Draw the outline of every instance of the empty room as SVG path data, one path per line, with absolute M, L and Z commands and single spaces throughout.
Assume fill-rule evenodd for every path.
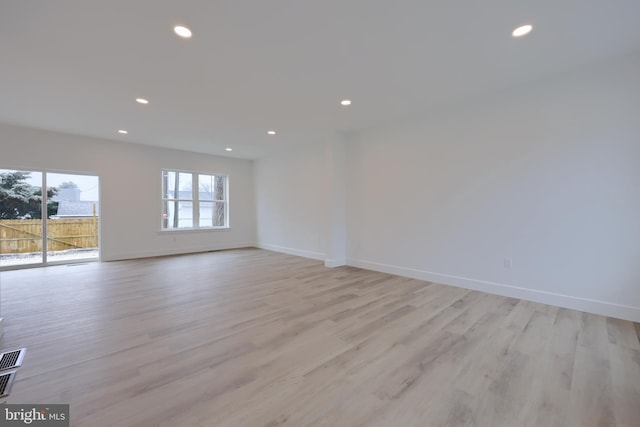
M 0 425 L 244 427 L 321 426 L 640 427 L 640 25 L 640 1 L 338 1 L 169 1 L 3 0 L 0 6 L 0 393 Z

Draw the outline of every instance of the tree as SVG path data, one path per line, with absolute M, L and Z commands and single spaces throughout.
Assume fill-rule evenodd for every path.
M 224 203 L 215 202 L 215 209 L 214 226 L 225 226 L 225 207 Z M 215 175 L 215 194 L 214 196 L 215 200 L 224 200 L 225 198 L 224 194 L 225 182 L 226 177 Z
M 42 188 L 33 186 L 26 182 L 30 177 L 30 172 L 14 171 L 8 172 L 0 173 L 0 219 L 27 219 L 29 218 L 38 219 L 42 218 L 42 211 L 41 207 L 42 199 Z M 47 190 L 47 212 L 48 216 L 57 214 L 57 202 L 51 200 L 52 197 L 57 194 L 58 188 L 52 187 Z
M 58 187 L 58 189 L 75 189 L 79 188 L 77 184 L 71 181 L 67 182 L 62 182 Z
M 173 228 L 175 229 L 179 228 L 179 203 L 177 199 L 179 199 L 179 173 L 174 173 L 175 176 L 174 181 L 174 187 L 175 191 L 177 194 L 175 196 L 176 200 L 174 200 L 174 209 Z

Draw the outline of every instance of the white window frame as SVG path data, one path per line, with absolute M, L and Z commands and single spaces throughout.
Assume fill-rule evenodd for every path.
M 201 230 L 226 230 L 230 228 L 229 209 L 229 176 L 225 174 L 198 172 L 167 168 L 163 168 L 161 172 L 161 223 L 160 227 L 162 232 L 175 232 Z M 165 174 L 170 172 L 177 173 L 190 174 L 192 179 L 192 199 L 173 198 L 165 197 L 164 184 Z M 192 208 L 192 227 L 182 227 L 174 228 L 165 226 L 165 220 L 169 221 L 165 216 L 165 204 L 168 202 L 191 202 Z M 215 177 L 224 177 L 224 199 L 220 200 L 215 199 L 209 200 L 200 200 L 199 187 L 200 189 L 200 175 Z M 224 203 L 224 216 L 225 224 L 222 226 L 200 226 L 200 202 L 207 203 L 211 203 L 214 207 L 216 203 Z

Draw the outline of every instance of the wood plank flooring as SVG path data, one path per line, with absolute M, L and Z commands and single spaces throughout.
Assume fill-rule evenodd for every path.
M 635 323 L 348 267 L 327 270 L 321 262 L 255 249 L 246 249 L 183 256 L 0 272 L 1 296 L 5 330 L 0 349 L 29 348 L 7 403 L 71 403 L 71 426 L 205 426 L 209 427 L 342 426 L 565 426 L 569 427 L 640 426 L 640 327 Z

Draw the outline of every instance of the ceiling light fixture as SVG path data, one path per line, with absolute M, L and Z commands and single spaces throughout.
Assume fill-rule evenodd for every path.
M 136 98 L 136 102 L 138 102 L 140 104 L 145 104 L 143 105 L 149 104 L 149 101 L 147 99 L 141 98 Z
M 341 100 L 340 104 L 343 106 L 348 106 L 352 104 L 352 101 L 348 99 L 345 99 Z
M 274 130 L 269 130 L 268 129 L 267 134 L 271 135 L 275 135 L 276 133 L 276 131 Z
M 532 25 L 527 24 L 519 27 L 513 30 L 512 35 L 514 37 L 521 37 L 530 33 L 533 29 Z
M 174 32 L 179 36 L 183 38 L 190 38 L 192 37 L 192 33 L 190 29 L 186 27 L 182 26 L 177 26 L 175 27 L 174 28 Z
M 229 152 L 234 150 L 231 149 L 233 148 L 226 148 L 225 150 Z
M 126 130 L 118 130 L 118 133 L 123 134 L 128 134 L 128 131 Z

